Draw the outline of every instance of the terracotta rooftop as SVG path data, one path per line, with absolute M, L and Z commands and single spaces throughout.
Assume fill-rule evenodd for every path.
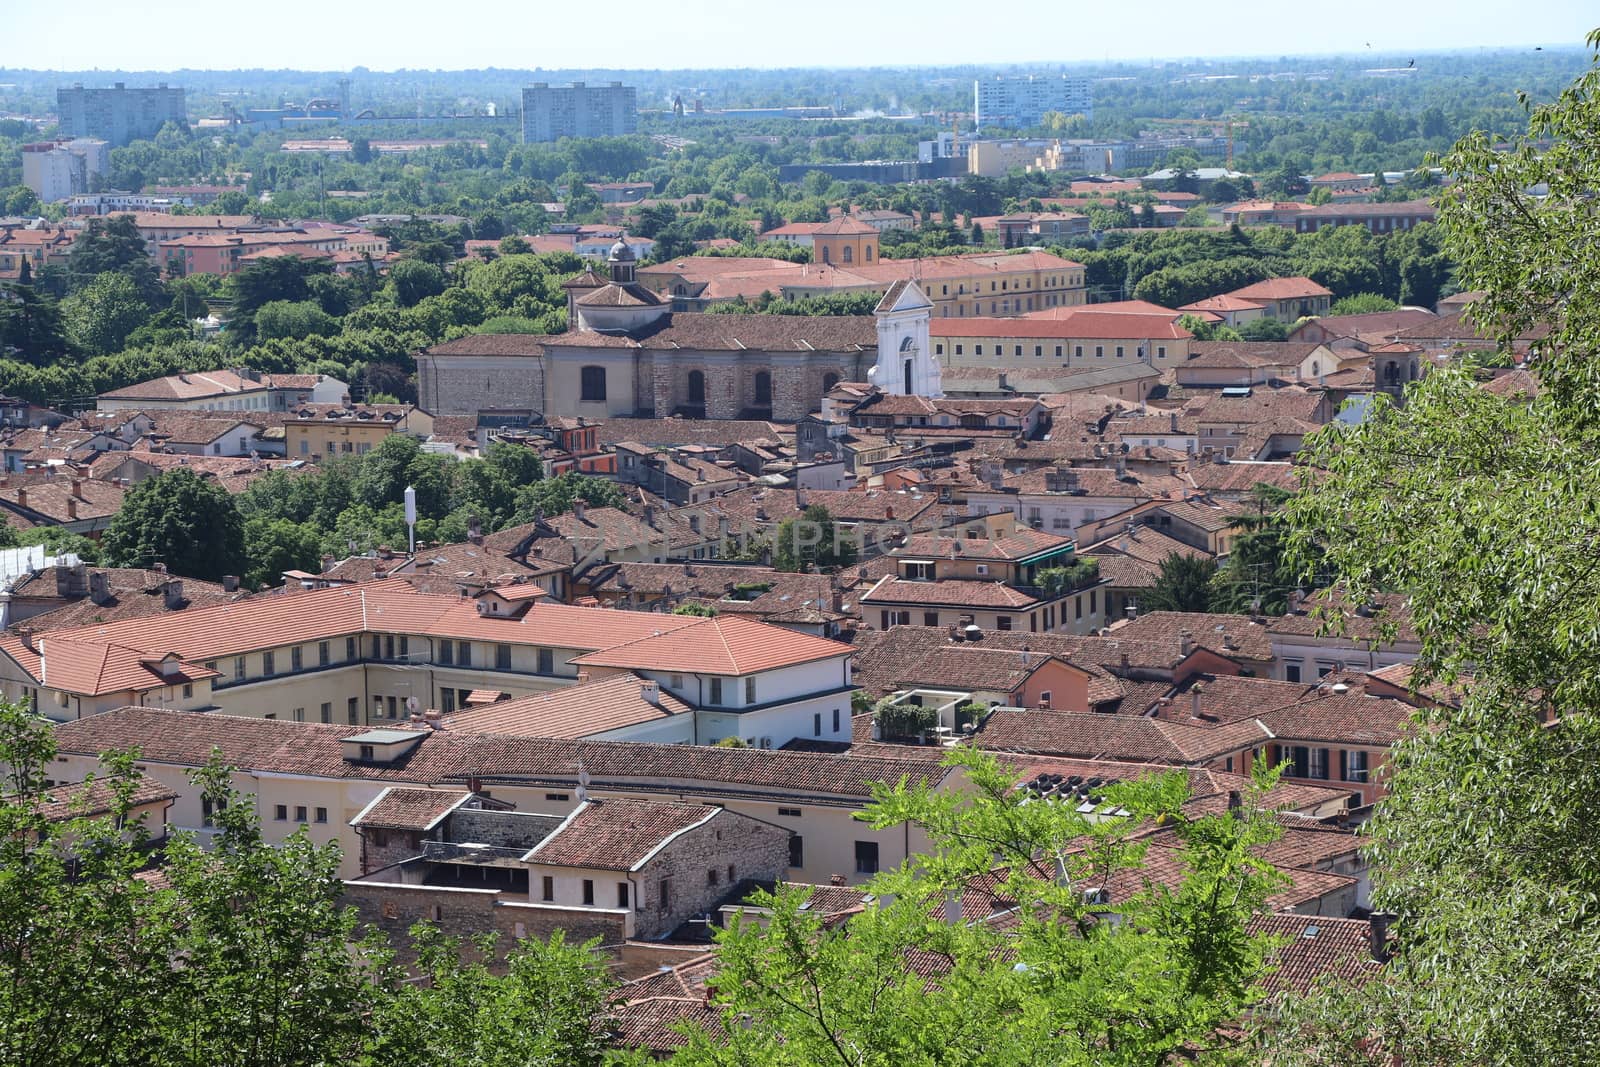
M 444 718 L 446 729 L 456 732 L 558 738 L 582 738 L 692 711 L 689 706 L 656 685 L 628 671 L 600 679 L 512 700 L 505 700 L 457 712 Z M 645 685 L 655 686 L 656 698 L 650 701 L 642 692 Z
M 780 636 L 770 627 L 744 618 L 719 616 L 689 620 L 690 624 L 621 643 L 571 660 L 581 666 L 619 667 L 736 676 L 850 654 L 849 645 L 789 630 Z
M 1269 279 L 1239 288 L 1224 295 L 1248 301 L 1259 300 L 1271 301 L 1313 297 L 1332 296 L 1331 291 L 1307 277 L 1295 276 Z
M 472 798 L 472 792 L 456 790 L 437 790 L 409 787 L 387 787 L 350 822 L 350 826 L 419 831 L 424 832 L 434 829 L 452 812 Z
M 1070 308 L 1063 314 L 1046 318 L 935 318 L 930 325 L 931 335 L 936 338 L 1008 338 L 1012 337 L 1061 340 L 1080 339 L 1139 340 L 1184 340 L 1193 336 L 1188 330 L 1177 324 L 1174 317 L 1162 313 L 1144 314 L 1103 311 L 1092 305 L 1087 307 Z
M 637 871 L 678 836 L 717 817 L 730 817 L 721 806 L 671 803 L 617 798 L 590 800 L 579 806 L 559 827 L 522 857 L 529 864 L 625 871 Z

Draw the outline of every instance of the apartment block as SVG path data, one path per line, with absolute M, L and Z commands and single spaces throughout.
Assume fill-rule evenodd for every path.
M 599 87 L 578 82 L 564 87 L 538 83 L 522 91 L 524 143 L 552 142 L 564 138 L 615 137 L 634 133 L 637 129 L 637 90 L 615 81 Z
M 62 132 L 73 137 L 92 137 L 104 139 L 114 146 L 124 146 L 134 140 L 154 137 L 167 122 L 187 125 L 185 89 L 161 83 L 155 87 L 129 88 L 122 81 L 109 88 L 86 88 L 81 83 L 58 90 L 58 108 Z
M 1022 77 L 999 76 L 976 80 L 974 84 L 974 108 L 976 125 L 981 129 L 989 127 L 1023 127 L 1041 124 L 1044 114 L 1051 112 L 1092 117 L 1092 89 L 1088 79 L 1060 76 L 1029 75 Z

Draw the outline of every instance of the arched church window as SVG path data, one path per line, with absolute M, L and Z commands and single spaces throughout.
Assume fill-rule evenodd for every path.
M 754 403 L 758 406 L 770 406 L 772 401 L 771 375 L 766 371 L 756 373 L 754 380 Z
M 844 263 L 849 264 L 853 262 L 853 247 L 846 245 L 842 251 L 842 259 Z
M 907 335 L 902 341 L 899 347 L 899 351 L 906 352 L 912 351 L 914 347 L 914 339 Z
M 874 258 L 873 248 L 870 245 L 865 248 L 864 257 L 866 262 L 871 263 Z
M 694 370 L 688 374 L 688 399 L 691 404 L 703 404 L 705 400 L 705 377 L 702 371 Z

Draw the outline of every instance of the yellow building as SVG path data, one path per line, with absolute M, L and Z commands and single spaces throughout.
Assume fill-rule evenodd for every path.
M 1158 368 L 1181 365 L 1188 357 L 1192 334 L 1166 314 L 1099 312 L 1090 307 L 1053 317 L 1031 317 L 1020 319 L 979 318 L 953 321 L 934 319 L 930 332 L 935 356 L 944 367 L 993 367 L 1025 369 L 1073 369 L 1114 367 L 1143 362 Z
M 818 228 L 812 235 L 813 262 L 844 267 L 878 262 L 879 254 L 879 230 L 848 216 L 842 216 Z
M 379 444 L 392 433 L 399 432 L 425 438 L 432 433 L 432 415 L 411 405 L 303 405 L 284 425 L 286 452 L 289 459 L 315 460 L 342 454 L 364 454 Z
M 783 279 L 779 292 L 786 300 L 844 292 L 885 292 L 897 280 L 912 279 L 934 306 L 933 317 L 1011 316 L 1085 303 L 1084 265 L 1046 252 L 998 252 L 920 258 L 913 260 L 881 260 L 875 264 L 826 267 L 813 262 L 805 273 Z
M 1037 164 L 1042 152 L 1047 151 L 1049 146 L 1043 142 L 1015 141 L 980 141 L 967 145 L 968 173 L 975 176 L 994 177 L 1003 177 L 1013 169 L 1027 169 Z

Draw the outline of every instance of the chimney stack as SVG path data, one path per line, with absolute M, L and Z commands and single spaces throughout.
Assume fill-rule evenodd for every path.
M 71 495 L 80 500 L 86 499 L 83 490 L 83 479 L 74 478 L 71 482 Z
M 1388 927 L 1396 917 L 1393 912 L 1373 911 L 1369 917 L 1369 951 L 1374 962 L 1383 963 L 1389 959 L 1388 943 Z
M 66 500 L 67 517 L 69 521 L 78 519 L 78 514 L 77 499 L 70 495 Z
M 97 570 L 88 575 L 88 594 L 93 603 L 103 606 L 111 601 L 111 593 L 108 578 L 105 572 Z
M 1202 717 L 1202 704 L 1203 684 L 1197 681 L 1191 688 L 1191 717 L 1198 720 Z
M 170 580 L 163 585 L 164 602 L 166 610 L 177 610 L 184 605 L 183 584 L 181 580 Z
M 37 651 L 34 639 L 36 632 L 32 627 L 18 627 L 16 631 L 19 638 L 25 647 L 30 651 Z
M 222 587 L 225 592 L 236 592 L 239 590 L 240 580 L 238 576 L 230 575 L 224 575 L 220 578 Z
M 480 521 L 475 515 L 469 520 L 467 538 L 470 543 L 477 545 L 482 545 L 484 538 Z
M 660 691 L 659 682 L 652 680 L 646 680 L 641 683 L 640 690 L 641 698 L 648 703 L 660 707 Z
M 18 507 L 24 508 L 28 507 L 27 492 L 25 488 L 19 487 L 16 492 L 16 502 Z
M 581 500 L 574 500 L 572 511 L 575 517 L 579 522 L 585 521 L 585 503 Z
M 1186 629 L 1179 633 L 1179 646 L 1180 656 L 1187 657 L 1193 651 L 1193 645 L 1192 632 Z

